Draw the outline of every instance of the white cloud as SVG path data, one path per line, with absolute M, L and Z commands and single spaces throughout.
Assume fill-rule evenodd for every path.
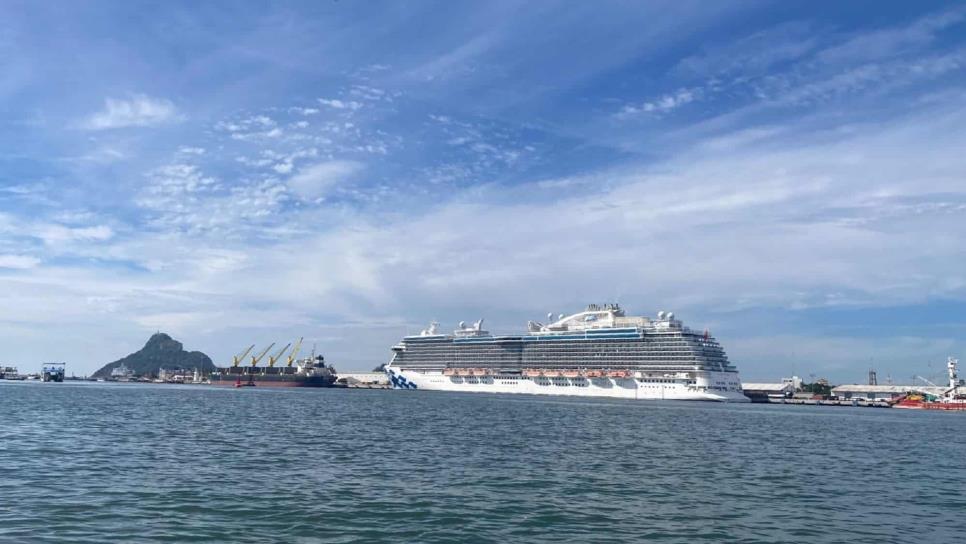
M 363 106 L 362 103 L 355 101 L 345 101 L 337 99 L 331 99 L 319 98 L 318 101 L 322 104 L 335 109 L 358 110 Z
M 931 14 L 918 19 L 907 25 L 861 33 L 844 42 L 825 49 L 817 57 L 820 62 L 830 64 L 888 59 L 909 51 L 918 49 L 934 41 L 939 33 L 949 27 L 960 24 L 966 17 L 966 9 L 956 8 L 942 12 Z
M 0 268 L 17 269 L 29 269 L 34 268 L 40 264 L 41 260 L 34 257 L 22 255 L 6 255 L 0 254 Z
M 35 236 L 39 237 L 47 244 L 57 244 L 70 242 L 87 241 L 104 241 L 108 240 L 114 236 L 114 232 L 110 227 L 103 225 L 84 227 L 68 227 L 56 224 L 45 224 L 39 226 L 35 232 Z
M 220 236 L 238 236 L 244 233 L 256 237 L 265 233 L 265 222 L 272 218 L 287 197 L 285 185 L 278 180 L 270 177 L 230 186 L 226 186 L 217 179 L 204 173 L 200 168 L 194 165 L 177 163 L 164 166 L 157 169 L 149 175 L 150 182 L 137 197 L 136 204 L 142 208 L 151 212 L 150 220 L 153 225 L 167 233 L 182 232 Z
M 104 110 L 90 116 L 81 126 L 91 130 L 99 130 L 129 127 L 146 127 L 155 126 L 177 120 L 179 116 L 177 109 L 171 101 L 166 99 L 153 98 L 145 95 L 136 95 L 128 99 L 106 98 Z
M 364 164 L 355 161 L 336 160 L 314 164 L 301 168 L 298 173 L 291 177 L 288 181 L 288 187 L 304 199 L 313 200 L 324 196 L 332 187 L 350 180 L 364 169 Z
M 664 114 L 697 100 L 701 89 L 693 88 L 691 89 L 680 89 L 674 93 L 664 95 L 652 101 L 648 101 L 638 105 L 626 105 L 617 116 L 624 118 L 644 113 Z

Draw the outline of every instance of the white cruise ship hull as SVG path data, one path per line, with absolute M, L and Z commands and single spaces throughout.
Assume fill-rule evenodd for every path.
M 738 402 L 751 402 L 740 391 L 726 390 L 703 390 L 680 383 L 659 383 L 633 378 L 597 378 L 529 377 L 505 375 L 481 376 L 447 376 L 440 372 L 404 370 L 389 365 L 385 370 L 394 389 L 409 389 L 485 393 L 525 394 L 617 398 L 641 400 L 672 400 Z M 708 377 L 713 381 L 727 381 L 729 377 L 724 373 L 711 372 Z

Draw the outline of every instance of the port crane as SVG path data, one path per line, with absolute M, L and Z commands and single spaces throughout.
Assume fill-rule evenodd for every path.
M 276 344 L 273 342 L 261 352 L 258 356 L 252 355 L 251 360 L 251 367 L 256 367 L 258 362 L 265 356 L 265 354 Z
M 287 366 L 291 367 L 295 361 L 298 355 L 303 341 L 303 337 L 300 337 L 293 349 L 287 358 Z
M 269 368 L 274 367 L 275 364 L 282 355 L 292 344 L 288 342 L 283 348 L 273 355 L 269 355 Z
M 238 367 L 240 363 L 248 354 L 254 347 L 254 343 L 241 353 L 233 357 L 233 367 Z

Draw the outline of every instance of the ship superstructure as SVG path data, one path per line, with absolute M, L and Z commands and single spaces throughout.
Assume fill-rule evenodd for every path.
M 530 321 L 525 335 L 495 336 L 483 329 L 483 319 L 469 325 L 462 322 L 452 334 L 440 334 L 437 322 L 417 335 L 407 336 L 393 348 L 393 358 L 385 369 L 394 388 L 460 391 L 595 396 L 643 399 L 749 401 L 742 393 L 738 372 L 714 337 L 707 331 L 699 332 L 686 327 L 669 312 L 658 312 L 656 319 L 628 315 L 616 304 L 593 305 L 570 316 L 559 315 L 548 325 Z

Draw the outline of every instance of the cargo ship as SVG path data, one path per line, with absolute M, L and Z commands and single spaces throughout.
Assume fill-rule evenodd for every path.
M 949 381 L 948 388 L 938 396 L 927 392 L 913 392 L 898 399 L 893 403 L 893 407 L 904 409 L 940 410 L 955 411 L 966 411 L 966 383 L 958 379 L 957 372 L 958 360 L 952 357 L 947 358 L 947 368 Z
M 452 334 L 441 334 L 436 322 L 418 335 L 407 336 L 392 348 L 393 356 L 385 368 L 393 388 L 475 392 L 540 394 L 639 399 L 750 402 L 743 393 L 737 369 L 728 359 L 723 349 L 709 331 L 696 331 L 687 327 L 670 312 L 659 312 L 656 317 L 627 316 L 618 304 L 592 304 L 583 311 L 570 315 L 548 316 L 548 325 L 529 321 L 526 334 L 495 336 L 482 329 L 482 320 L 468 325 L 462 322 Z
M 301 344 L 301 338 L 296 345 L 284 366 L 276 366 L 278 360 L 290 344 L 286 346 L 276 354 L 269 357 L 268 366 L 257 366 L 274 343 L 257 356 L 252 356 L 249 364 L 244 365 L 240 364 L 255 346 L 251 346 L 241 354 L 234 357 L 232 365 L 227 367 L 220 367 L 208 377 L 211 385 L 237 387 L 332 387 L 337 379 L 335 368 L 326 364 L 323 355 L 314 355 L 301 359 L 296 358 Z

